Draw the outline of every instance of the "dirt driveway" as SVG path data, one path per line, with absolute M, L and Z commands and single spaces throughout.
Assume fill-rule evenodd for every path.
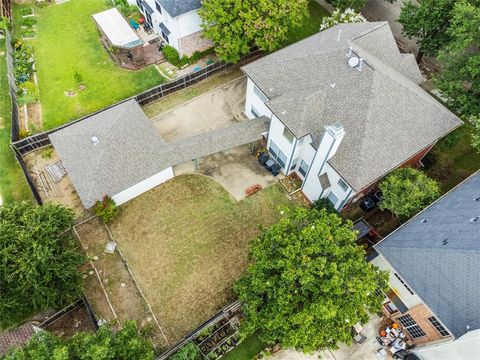
M 224 85 L 206 93 L 172 110 L 152 118 L 153 123 L 165 141 L 169 142 L 207 131 L 220 128 L 226 127 L 234 123 L 247 119 L 243 114 L 245 102 L 246 78 L 244 78 L 234 80 Z

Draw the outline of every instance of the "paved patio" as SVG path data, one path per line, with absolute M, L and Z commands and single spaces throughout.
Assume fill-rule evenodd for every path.
M 245 101 L 246 79 L 244 76 L 243 78 L 234 80 L 224 85 L 206 93 L 194 99 L 152 119 L 154 125 L 164 140 L 169 142 L 215 129 L 223 128 L 247 119 L 243 114 Z
M 282 350 L 269 357 L 269 359 L 276 360 L 318 360 L 319 358 L 327 360 L 379 360 L 376 356 L 377 351 L 383 347 L 375 340 L 381 323 L 381 318 L 376 315 L 372 315 L 369 322 L 364 327 L 364 333 L 367 339 L 363 344 L 353 344 L 349 346 L 341 344 L 338 350 L 332 351 L 315 352 L 314 354 L 304 354 L 291 349 Z
M 214 179 L 221 185 L 238 201 L 246 197 L 245 191 L 248 187 L 258 184 L 264 188 L 276 182 L 282 175 L 275 177 L 258 163 L 255 155 L 252 153 L 250 145 L 244 145 L 224 151 L 196 160 L 180 164 L 174 167 L 174 171 L 175 175 L 190 174 L 196 173 L 208 176 Z

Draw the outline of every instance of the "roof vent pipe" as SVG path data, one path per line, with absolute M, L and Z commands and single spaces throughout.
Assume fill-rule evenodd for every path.
M 342 30 L 340 29 L 339 28 L 338 33 L 337 42 L 340 42 L 341 36 L 341 34 Z
M 97 145 L 99 142 L 99 138 L 96 136 L 92 136 L 91 139 L 91 141 L 93 145 Z

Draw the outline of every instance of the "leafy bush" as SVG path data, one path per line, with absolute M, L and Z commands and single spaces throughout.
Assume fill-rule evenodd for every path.
M 151 342 L 144 338 L 139 334 L 137 326 L 134 321 L 127 321 L 120 331 L 115 331 L 110 327 L 106 325 L 102 325 L 97 332 L 78 332 L 73 337 L 64 339 L 43 331 L 36 334 L 26 345 L 23 349 L 19 348 L 12 349 L 4 358 L 9 360 L 18 359 L 89 359 L 104 360 L 108 359 L 123 360 L 154 360 L 154 350 Z
M 28 202 L 4 204 L 0 209 L 0 325 L 5 326 L 12 325 L 21 321 L 33 313 L 48 308 L 56 308 L 65 305 L 78 298 L 82 291 L 82 277 L 79 268 L 84 262 L 84 256 L 69 230 L 74 223 L 74 212 L 70 209 L 57 204 L 47 203 L 42 206 L 38 206 Z
M 165 45 L 163 49 L 163 53 L 167 61 L 175 66 L 179 67 L 181 62 L 180 56 L 177 50 L 173 47 L 169 45 Z
M 212 47 L 204 51 L 197 51 L 193 53 L 191 57 L 185 56 L 181 57 L 176 49 L 169 45 L 165 45 L 163 49 L 163 53 L 167 61 L 173 65 L 179 68 L 189 64 L 193 64 L 207 55 L 211 54 L 215 51 Z
M 380 210 L 389 210 L 401 220 L 406 220 L 424 208 L 435 200 L 440 196 L 440 188 L 438 183 L 434 180 L 430 178 L 421 171 L 409 167 L 398 169 L 394 171 L 378 184 L 382 192 L 383 197 L 379 204 Z
M 323 209 L 324 209 L 329 213 L 337 213 L 334 206 L 329 200 L 325 198 L 322 198 L 317 200 L 313 203 L 312 208 L 319 211 Z
M 32 49 L 25 45 L 24 41 L 18 40 L 13 44 L 14 48 L 13 56 L 14 74 L 17 83 L 22 83 L 31 80 L 34 72 L 34 61 Z
M 17 94 L 19 97 L 18 101 L 22 104 L 25 104 L 37 102 L 39 99 L 39 90 L 37 86 L 34 81 L 27 81 L 19 84 Z
M 33 38 L 37 35 L 36 34 L 34 30 L 26 30 L 22 32 L 22 36 L 24 39 L 27 38 Z
M 22 26 L 30 28 L 35 26 L 37 22 L 35 18 L 29 17 L 31 18 L 26 18 L 22 20 L 21 24 Z
M 105 194 L 102 201 L 97 201 L 93 208 L 93 212 L 105 222 L 103 223 L 108 223 L 116 217 L 118 213 L 118 208 L 114 200 Z
M 338 24 L 347 23 L 359 23 L 366 22 L 366 20 L 361 14 L 354 11 L 353 9 L 348 8 L 343 11 L 339 9 L 335 10 L 329 17 L 324 17 L 320 27 L 320 31 L 330 28 Z
M 199 352 L 196 346 L 191 342 L 189 342 L 179 350 L 173 355 L 169 357 L 169 360 L 195 360 L 199 358 Z
M 20 13 L 22 16 L 26 16 L 31 15 L 34 13 L 33 8 L 27 7 L 26 8 L 22 8 L 20 9 Z

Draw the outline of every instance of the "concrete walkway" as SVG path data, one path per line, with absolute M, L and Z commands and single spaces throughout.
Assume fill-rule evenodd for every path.
M 367 339 L 363 344 L 355 344 L 348 346 L 344 344 L 340 345 L 338 350 L 330 351 L 316 352 L 312 354 L 304 354 L 291 349 L 282 350 L 272 355 L 267 359 L 272 360 L 316 360 L 320 359 L 331 360 L 378 360 L 376 356 L 377 351 L 383 347 L 379 344 L 376 339 L 381 322 L 381 318 L 374 314 L 371 317 L 369 322 L 364 327 L 364 333 Z
M 361 12 L 368 21 L 388 21 L 397 42 L 402 49 L 409 53 L 417 54 L 418 50 L 418 47 L 415 39 L 409 39 L 402 34 L 402 26 L 398 21 L 402 8 L 406 0 L 397 0 L 392 4 L 384 0 L 368 0 Z

